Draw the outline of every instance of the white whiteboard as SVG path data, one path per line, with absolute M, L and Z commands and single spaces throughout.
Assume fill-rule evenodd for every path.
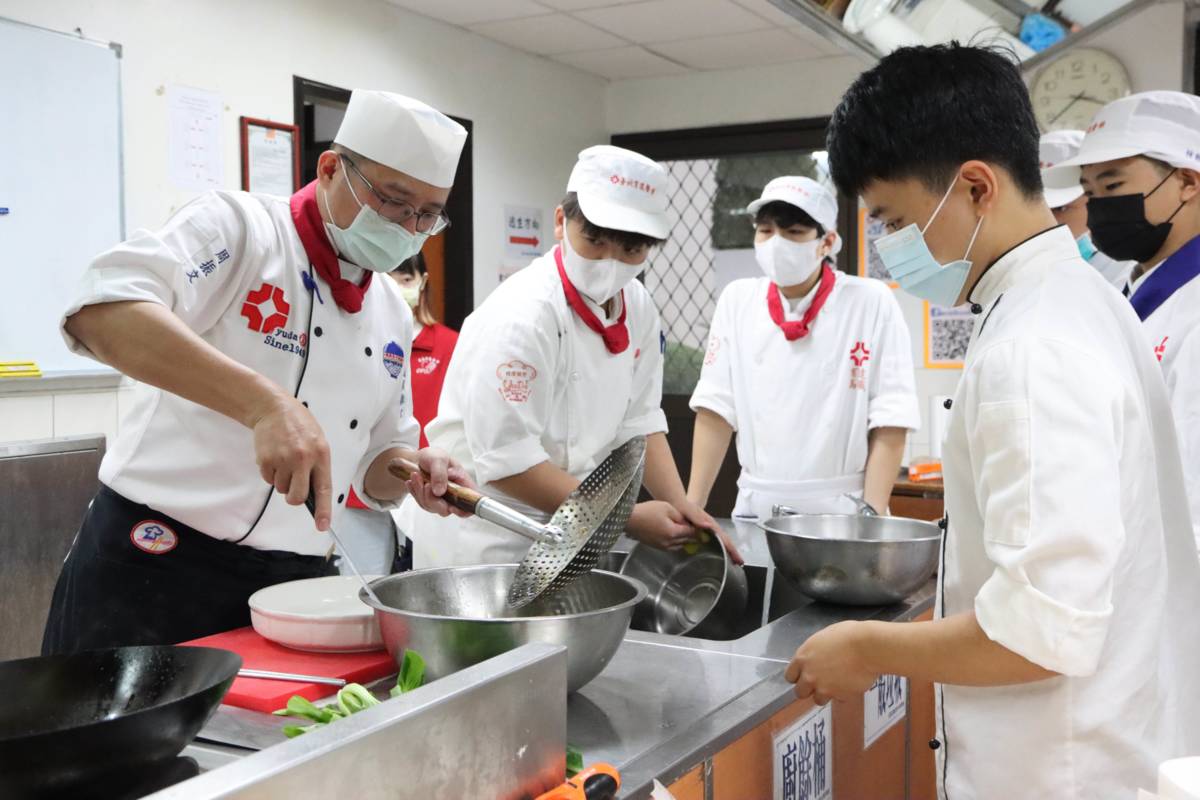
M 57 329 L 60 316 L 77 290 L 78 279 L 94 256 L 123 239 L 120 68 L 119 48 L 18 23 L 0 18 L 0 149 L 0 207 L 10 211 L 0 216 L 0 361 L 36 361 L 43 371 L 96 370 L 98 363 L 69 353 Z

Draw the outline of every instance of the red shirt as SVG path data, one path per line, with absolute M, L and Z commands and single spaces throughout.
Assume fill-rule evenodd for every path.
M 449 362 L 458 338 L 459 333 L 439 322 L 423 327 L 414 340 L 410 359 L 414 415 L 421 426 L 420 447 L 429 447 L 424 428 L 437 414 L 438 403 Z M 346 501 L 347 507 L 362 509 L 367 508 L 357 496 L 352 486 Z

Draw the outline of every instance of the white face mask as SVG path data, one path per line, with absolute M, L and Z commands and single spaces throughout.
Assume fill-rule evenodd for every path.
M 359 212 L 348 228 L 343 229 L 330 222 L 324 223 L 338 256 L 362 268 L 377 272 L 389 272 L 419 252 L 429 235 L 410 232 L 401 225 L 390 222 L 359 200 L 350 182 L 348 173 L 343 170 L 346 177 L 347 187 L 360 207 Z M 326 191 L 323 196 L 327 214 L 332 218 Z
M 612 258 L 595 260 L 582 258 L 571 246 L 568 233 L 564 229 L 564 235 L 561 242 L 563 255 L 563 266 L 570 282 L 579 292 L 598 305 L 602 305 L 621 291 L 624 287 L 645 269 L 645 264 L 631 265 Z
M 801 284 L 810 277 L 820 267 L 822 260 L 818 255 L 818 251 L 823 241 L 821 238 L 806 242 L 795 242 L 776 234 L 765 241 L 755 243 L 755 256 L 759 265 L 767 276 L 780 287 L 787 287 Z
M 419 303 L 423 283 L 414 285 L 405 285 L 399 287 L 401 295 L 410 308 L 415 309 Z

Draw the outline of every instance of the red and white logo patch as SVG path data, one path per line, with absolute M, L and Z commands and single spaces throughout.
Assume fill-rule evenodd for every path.
M 538 373 L 535 367 L 516 359 L 498 365 L 496 373 L 500 383 L 499 391 L 507 401 L 515 403 L 523 403 L 529 400 L 532 388 L 532 383 Z
M 711 365 L 716 361 L 720 347 L 720 338 L 716 336 L 710 336 L 703 362 L 704 365 Z
M 159 521 L 148 520 L 140 522 L 132 528 L 130 535 L 132 543 L 139 549 L 149 554 L 158 555 L 166 554 L 178 546 L 178 536 L 170 527 Z
M 865 363 L 870 360 L 871 353 L 865 342 L 859 340 L 850 352 L 850 359 L 852 363 L 851 371 L 850 388 L 856 390 L 865 390 L 866 376 Z
M 248 328 L 254 332 L 269 333 L 286 326 L 291 305 L 286 301 L 282 288 L 264 282 L 258 289 L 248 292 L 240 314 L 248 319 Z
M 1164 357 L 1167 343 L 1169 336 L 1162 338 L 1161 343 L 1154 348 L 1154 352 L 1159 362 L 1162 362 Z

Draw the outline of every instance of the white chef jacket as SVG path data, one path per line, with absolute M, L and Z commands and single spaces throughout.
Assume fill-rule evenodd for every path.
M 330 445 L 336 521 L 346 498 L 337 487 L 354 486 L 359 497 L 380 511 L 392 507 L 374 502 L 363 489 L 364 473 L 376 456 L 390 447 L 417 447 L 419 426 L 412 414 L 407 358 L 412 340 L 412 313 L 390 280 L 374 278 L 358 314 L 343 313 L 335 304 L 329 288 L 311 267 L 291 216 L 288 198 L 235 192 L 208 192 L 182 208 L 160 231 L 142 231 L 93 260 L 64 319 L 88 304 L 138 299 L 163 304 L 210 345 L 294 393 L 316 417 Z M 175 395 L 155 389 L 141 394 L 101 463 L 99 478 L 116 492 L 209 535 L 256 548 L 322 556 L 329 548 L 329 538 L 318 532 L 305 506 L 291 506 L 263 481 L 256 463 L 252 431 L 230 418 Z M 63 328 L 63 335 L 74 352 L 92 355 Z
M 1128 282 L 1132 271 L 1137 262 L 1129 261 L 1116 261 L 1097 249 L 1087 263 L 1098 271 L 1113 287 L 1119 290 L 1123 289 Z
M 1146 334 L 1160 363 L 1167 386 L 1178 436 L 1197 547 L 1200 548 L 1200 278 L 1194 278 L 1177 289 L 1143 321 Z M 1132 285 L 1131 297 L 1159 267 L 1142 274 Z
M 722 417 L 735 431 L 741 471 L 735 516 L 769 517 L 771 504 L 782 503 L 812 513 L 854 513 L 855 505 L 843 493 L 862 494 L 869 431 L 878 427 L 920 428 L 920 414 L 915 390 L 910 337 L 897 301 L 885 283 L 835 272 L 835 286 L 804 337 L 790 342 L 770 317 L 767 305 L 768 277 L 732 281 L 718 298 L 701 375 L 690 402 L 692 410 L 704 408 Z M 816 294 L 816 287 L 794 309 L 784 300 L 784 319 L 799 320 Z
M 1016 246 L 994 264 L 970 294 L 981 306 L 952 409 L 943 455 L 948 531 L 944 543 L 936 614 L 940 617 L 974 611 L 987 637 L 1059 676 L 1045 681 L 1005 687 L 939 686 L 937 720 L 942 747 L 937 751 L 940 797 L 978 800 L 1131 798 L 1139 787 L 1153 786 L 1159 762 L 1200 751 L 1200 566 L 1193 544 L 1181 468 L 1165 387 L 1135 314 L 1095 271 L 1084 268 L 1069 229 L 1060 226 Z
M 663 362 L 660 319 L 649 293 L 639 281 L 631 281 L 624 289 L 630 344 L 621 354 L 609 353 L 600 335 L 588 328 L 567 303 L 552 251 L 502 283 L 465 321 L 440 396 L 437 417 L 425 428 L 430 446 L 443 448 L 460 462 L 483 491 L 538 519 L 547 516 L 487 486 L 493 481 L 514 475 L 547 461 L 581 480 L 617 447 L 629 439 L 668 430 L 661 404 Z M 477 519 L 438 518 L 407 505 L 397 523 L 413 540 L 415 566 L 510 562 L 522 559 L 530 543 L 519 536 Z M 585 298 L 593 313 L 607 326 L 620 317 L 619 301 L 612 317 Z

